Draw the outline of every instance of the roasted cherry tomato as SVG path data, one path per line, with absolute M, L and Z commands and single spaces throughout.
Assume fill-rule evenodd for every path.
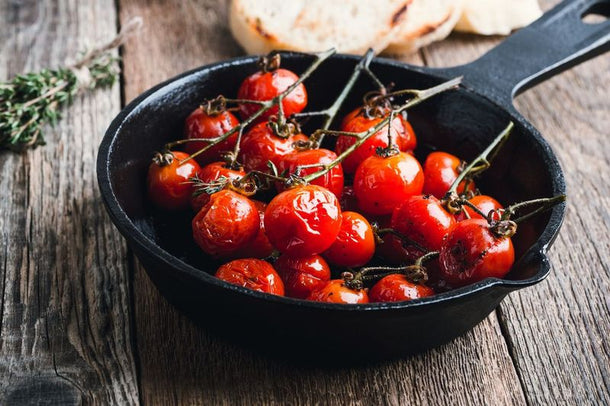
M 259 101 L 267 101 L 277 96 L 298 80 L 298 76 L 289 70 L 283 69 L 278 69 L 268 72 L 259 71 L 248 77 L 243 81 L 238 91 L 238 98 Z M 283 111 L 286 116 L 300 112 L 307 106 L 307 93 L 303 84 L 301 83 L 283 99 L 282 104 Z M 240 105 L 240 114 L 243 119 L 248 118 L 261 108 L 259 105 L 251 103 L 244 103 Z M 263 120 L 278 113 L 278 108 L 275 106 L 263 114 L 259 119 Z
M 239 179 L 245 175 L 243 168 L 233 169 L 228 168 L 226 163 L 222 162 L 214 162 L 201 168 L 198 174 L 198 178 L 204 183 L 209 184 L 216 181 L 222 177 L 227 178 L 229 182 Z M 191 206 L 196 213 L 209 201 L 210 194 L 204 192 L 192 197 L 191 202 Z
M 388 145 L 388 127 L 384 126 L 369 138 L 342 162 L 343 168 L 346 173 L 351 174 L 355 172 L 360 163 L 370 156 L 374 155 L 378 148 L 386 148 Z M 401 151 L 412 151 L 416 146 L 416 138 L 411 125 L 398 114 L 392 121 L 392 140 L 396 147 Z M 355 114 L 352 112 L 347 116 L 353 115 L 353 118 L 345 123 L 341 128 L 342 131 L 353 132 L 359 133 L 367 130 L 379 123 L 384 118 L 368 118 L 361 114 Z M 357 138 L 348 136 L 339 136 L 336 143 L 335 150 L 338 155 L 342 153 L 356 142 Z
M 298 166 L 318 164 L 329 164 L 337 158 L 335 153 L 326 149 L 315 149 L 296 151 L 282 157 L 277 165 L 279 173 L 284 173 L 288 176 L 295 173 Z M 344 177 L 341 164 L 338 164 L 327 173 L 319 178 L 311 182 L 312 184 L 324 187 L 328 189 L 340 198 L 343 190 L 344 182 Z M 305 168 L 300 171 L 300 176 L 304 176 L 321 170 L 322 166 L 318 167 L 313 167 Z M 278 191 L 286 190 L 284 185 L 278 183 Z
M 362 289 L 358 290 L 351 289 L 347 287 L 342 279 L 338 279 L 336 280 L 332 280 L 328 282 L 320 288 L 314 290 L 308 298 L 310 300 L 320 302 L 334 303 L 351 304 L 356 304 L 369 303 L 369 299 L 366 290 Z
M 462 161 L 455 156 L 448 153 L 436 151 L 429 154 L 423 166 L 424 174 L 424 182 L 423 193 L 432 195 L 439 199 L 443 198 L 455 180 L 457 179 Z M 457 189 L 457 194 L 465 193 L 467 184 L 467 191 L 474 191 L 476 188 L 473 181 L 467 182 L 462 180 Z
M 255 200 L 252 200 L 258 211 L 260 219 L 260 228 L 255 238 L 239 251 L 239 256 L 247 258 L 249 257 L 254 258 L 268 258 L 273 252 L 273 248 L 266 234 L 264 226 L 264 213 L 266 209 L 266 203 Z
M 336 196 L 329 190 L 316 185 L 308 185 L 294 187 L 279 194 L 269 203 L 265 212 L 265 229 L 270 242 L 281 252 L 293 256 L 307 256 L 321 253 L 330 247 L 335 240 L 340 230 L 341 222 L 341 210 Z
M 234 260 L 219 267 L 215 275 L 216 277 L 229 283 L 247 288 L 253 290 L 283 296 L 284 294 L 284 285 L 280 277 L 271 264 L 259 259 L 248 258 Z
M 215 257 L 230 257 L 249 243 L 255 238 L 260 228 L 260 218 L 255 204 L 248 198 L 230 190 L 223 190 L 210 196 L 210 200 L 198 213 L 192 221 L 192 228 L 194 240 L 201 248 L 205 252 Z
M 255 170 L 264 171 L 268 170 L 267 164 L 269 160 L 277 166 L 282 158 L 288 154 L 296 151 L 294 144 L 298 141 L 307 141 L 308 139 L 305 135 L 301 134 L 292 135 L 286 138 L 282 138 L 274 134 L 267 124 L 267 122 L 261 122 L 253 127 L 246 133 L 242 139 L 240 150 L 239 159 L 247 171 Z
M 404 275 L 398 274 L 393 274 L 384 277 L 375 284 L 369 291 L 369 298 L 371 302 L 391 302 L 406 301 L 431 296 L 434 294 L 434 290 L 427 286 L 410 282 Z
M 206 139 L 216 138 L 226 133 L 239 124 L 237 119 L 230 111 L 224 111 L 217 114 L 209 115 L 205 112 L 205 109 L 200 107 L 192 112 L 186 120 L 185 129 L 185 137 L 189 139 L 201 138 Z M 237 133 L 230 136 L 224 141 L 217 144 L 195 158 L 201 165 L 220 160 L 222 152 L 233 150 L 236 144 L 237 138 Z M 194 142 L 185 143 L 185 150 L 191 154 L 205 147 L 209 143 L 205 142 Z
M 485 195 L 478 195 L 469 199 L 469 202 L 479 209 L 483 213 L 488 214 L 489 212 L 494 210 L 503 209 L 503 206 L 496 200 L 493 197 Z M 483 218 L 471 208 L 466 205 L 462 205 L 462 210 L 455 215 L 457 221 L 461 221 L 470 218 Z M 464 213 L 464 212 L 468 212 L 468 216 Z
M 363 216 L 355 212 L 345 211 L 342 215 L 341 229 L 335 241 L 322 255 L 331 263 L 337 266 L 344 267 L 359 267 L 369 262 L 375 253 L 375 238 L 370 224 Z
M 386 158 L 374 155 L 364 160 L 357 170 L 354 177 L 354 189 L 360 210 L 367 214 L 374 215 L 386 215 L 391 213 L 398 205 L 411 196 L 421 194 L 424 179 L 421 166 L 413 156 L 403 152 Z
M 330 279 L 331 275 L 330 269 L 327 263 L 321 256 L 317 255 L 302 257 L 291 257 L 283 253 L 275 262 L 274 266 L 284 283 L 286 296 L 304 299 L 308 297 L 314 289 L 323 287 Z
M 477 282 L 489 277 L 503 278 L 509 271 L 514 262 L 514 251 L 512 242 L 509 237 L 500 237 L 494 234 L 486 220 L 480 219 L 468 219 L 455 224 L 448 236 L 441 246 L 439 260 L 441 278 L 445 280 L 450 286 L 457 287 Z
M 179 161 L 186 159 L 189 155 L 183 152 L 174 151 L 154 159 L 154 161 L 149 167 L 147 177 L 147 188 L 149 199 L 158 207 L 169 210 L 178 210 L 188 208 L 193 190 L 193 185 L 189 178 L 195 177 L 200 170 L 200 167 L 197 162 L 191 159 L 180 165 Z M 168 159 L 172 162 L 167 163 Z
M 454 217 L 444 209 L 440 201 L 432 195 L 417 195 L 409 198 L 396 208 L 392 214 L 391 227 L 396 231 L 412 240 L 420 245 L 428 251 L 435 251 L 439 250 L 444 239 L 456 222 Z M 408 247 L 408 243 L 403 243 L 411 254 L 411 259 L 415 259 L 425 253 L 413 247 Z

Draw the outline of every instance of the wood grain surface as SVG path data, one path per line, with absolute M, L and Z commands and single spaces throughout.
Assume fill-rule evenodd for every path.
M 133 257 L 103 211 L 94 179 L 94 159 L 101 134 L 119 108 L 122 93 L 123 105 L 151 86 L 185 70 L 242 54 L 226 27 L 226 0 L 147 1 L 143 0 L 93 1 L 85 6 L 76 1 L 14 2 L 0 0 L 0 79 L 44 66 L 56 65 L 86 42 L 110 36 L 132 16 L 141 15 L 146 23 L 141 33 L 122 48 L 124 71 L 121 87 L 78 98 L 60 126 L 49 132 L 49 145 L 23 155 L 0 153 L 0 263 L 2 296 L 0 326 L 0 404 L 32 404 L 62 402 L 66 404 L 429 404 L 610 404 L 609 308 L 610 218 L 610 152 L 608 114 L 610 107 L 608 92 L 610 57 L 600 57 L 527 92 L 516 101 L 517 108 L 545 135 L 561 159 L 567 178 L 570 204 L 564 227 L 550 254 L 554 269 L 550 277 L 541 284 L 509 296 L 494 313 L 472 331 L 445 346 L 408 359 L 357 368 L 308 368 L 268 358 L 225 342 L 193 324 L 165 301 Z M 456 35 L 408 59 L 408 63 L 448 66 L 471 61 L 502 39 Z M 541 2 L 546 10 L 558 1 L 546 0 Z
M 120 109 L 119 86 L 78 97 L 60 125 L 47 131 L 48 145 L 23 154 L 0 153 L 0 275 L 2 296 L 0 318 L 0 405 L 39 404 L 134 404 L 139 400 L 131 335 L 129 280 L 125 244 L 107 218 L 100 200 L 95 173 L 95 161 L 101 137 L 110 120 Z M 0 77 L 4 79 L 19 73 L 62 64 L 78 50 L 97 41 L 105 41 L 116 33 L 116 13 L 112 0 L 86 2 L 71 1 L 43 2 L 0 2 Z

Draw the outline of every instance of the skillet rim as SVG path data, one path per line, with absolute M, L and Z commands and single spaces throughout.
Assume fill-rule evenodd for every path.
M 161 90 L 168 91 L 195 74 L 255 63 L 260 56 L 241 56 L 191 69 L 158 84 L 142 93 L 124 107 L 112 121 L 105 133 L 99 147 L 96 167 L 98 184 L 104 204 L 113 223 L 126 240 L 165 265 L 218 288 L 227 289 L 233 293 L 246 294 L 255 299 L 318 309 L 338 311 L 370 311 L 403 310 L 441 304 L 454 301 L 496 287 L 505 289 L 506 293 L 536 284 L 546 278 L 550 272 L 550 265 L 546 252 L 558 234 L 565 216 L 566 204 L 562 202 L 551 210 L 549 220 L 539 238 L 524 254 L 523 260 L 537 263 L 539 270 L 529 278 L 518 280 L 510 280 L 495 278 L 488 278 L 477 283 L 425 298 L 402 302 L 355 304 L 340 304 L 309 301 L 259 292 L 225 282 L 202 270 L 191 265 L 172 255 L 139 230 L 121 206 L 113 190 L 110 177 L 110 156 L 114 151 L 115 141 L 123 126 L 124 121 L 133 113 L 137 111 L 146 100 Z M 504 106 L 478 92 L 475 87 L 460 85 L 460 90 L 472 93 L 478 98 L 483 98 L 499 109 L 506 112 L 528 132 L 540 146 L 552 177 L 552 187 L 554 195 L 566 193 L 565 179 L 557 157 L 548 143 L 537 130 L 512 106 Z M 415 71 L 440 80 L 448 80 L 447 73 L 453 69 L 440 69 L 415 66 L 386 58 L 374 57 L 371 63 L 391 66 L 397 68 Z M 328 58 L 350 60 L 356 63 L 362 58 L 357 55 L 335 54 Z M 282 56 L 300 58 L 312 58 L 311 54 L 292 52 L 281 52 Z

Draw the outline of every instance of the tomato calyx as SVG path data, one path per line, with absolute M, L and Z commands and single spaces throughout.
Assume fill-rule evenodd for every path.
M 276 116 L 274 115 L 270 117 L 268 121 L 267 126 L 272 132 L 276 136 L 283 139 L 286 139 L 293 135 L 300 134 L 301 132 L 300 126 L 296 120 L 290 119 L 286 120 L 282 114 Z
M 391 97 L 388 97 L 388 92 L 393 87 L 393 83 L 386 86 L 381 87 L 377 90 L 371 91 L 365 94 L 363 98 L 363 106 L 358 114 L 360 114 L 369 119 L 376 118 L 384 118 L 393 108 L 391 101 Z
M 172 152 L 167 150 L 165 151 L 159 152 L 155 152 L 153 156 L 152 161 L 157 166 L 161 167 L 169 165 L 173 162 L 175 158 Z
M 493 210 L 488 213 L 487 220 L 493 233 L 499 236 L 507 237 L 511 237 L 516 233 L 518 224 L 534 216 L 551 209 L 558 204 L 566 201 L 566 195 L 559 195 L 549 198 L 542 198 L 516 203 L 504 209 Z M 518 211 L 531 206 L 539 206 L 539 207 L 515 219 L 510 219 Z
M 495 236 L 499 237 L 506 237 L 511 238 L 517 231 L 517 223 L 511 220 L 501 220 L 499 221 L 494 221 L 490 222 L 490 229 Z
M 216 97 L 211 99 L 207 99 L 203 101 L 203 103 L 198 107 L 202 110 L 209 116 L 215 116 L 220 114 L 228 110 L 227 105 L 227 99 L 223 95 L 219 95 Z
M 441 200 L 441 204 L 450 214 L 454 215 L 461 212 L 463 210 L 462 207 L 465 203 L 466 199 L 464 199 L 454 191 L 450 190 Z
M 279 53 L 275 52 L 272 52 L 267 55 L 260 57 L 257 63 L 257 65 L 262 72 L 270 72 L 279 69 L 281 64 L 281 57 Z
M 400 151 L 396 145 L 392 143 L 389 143 L 387 147 L 377 147 L 375 152 L 377 156 L 383 157 L 384 158 L 388 158 L 399 154 L 401 152 Z

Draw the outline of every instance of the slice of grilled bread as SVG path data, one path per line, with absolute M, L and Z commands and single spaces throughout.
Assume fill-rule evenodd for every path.
M 541 16 L 542 12 L 536 0 L 465 0 L 464 9 L 463 13 L 456 26 L 456 30 L 486 35 L 508 35 L 512 30 L 526 26 Z
M 391 55 L 402 56 L 413 53 L 422 47 L 445 38 L 449 35 L 462 14 L 463 6 L 463 0 L 413 0 L 400 27 L 394 35 L 390 44 L 384 52 Z
M 230 28 L 235 38 L 248 53 L 257 54 L 267 53 L 275 49 L 311 52 L 324 50 L 334 47 L 341 53 L 363 54 L 369 47 L 379 52 L 388 45 L 397 29 L 405 18 L 412 0 L 236 0 L 232 0 L 230 8 Z

